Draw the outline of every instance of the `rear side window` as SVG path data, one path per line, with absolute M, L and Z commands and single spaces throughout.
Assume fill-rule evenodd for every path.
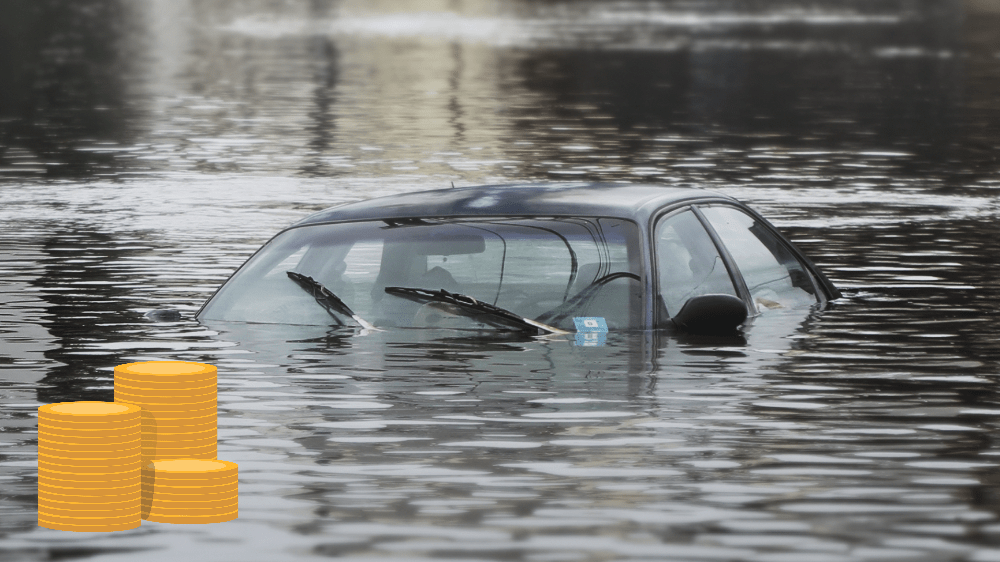
M 663 219 L 657 224 L 655 236 L 659 292 L 669 316 L 674 317 L 691 297 L 707 294 L 725 294 L 737 296 L 729 273 L 715 245 L 699 220 L 690 209 Z
M 759 313 L 771 309 L 810 305 L 817 302 L 816 288 L 810 275 L 804 266 L 772 231 L 753 217 L 736 208 L 720 206 L 699 207 L 732 256 L 744 279 Z

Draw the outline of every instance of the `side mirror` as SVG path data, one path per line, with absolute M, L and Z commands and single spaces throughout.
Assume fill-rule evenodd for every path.
M 747 308 L 744 302 L 735 296 L 723 294 L 707 294 L 690 298 L 672 319 L 673 323 L 686 331 L 699 334 L 726 334 L 735 333 L 738 327 L 744 323 L 748 316 Z

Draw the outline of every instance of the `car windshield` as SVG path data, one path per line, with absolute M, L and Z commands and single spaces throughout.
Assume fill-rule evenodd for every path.
M 446 294 L 463 295 L 521 317 L 564 329 L 574 329 L 574 317 L 602 317 L 611 329 L 635 328 L 641 323 L 642 291 L 638 226 L 628 220 L 604 218 L 533 218 L 519 219 L 462 220 L 448 219 L 392 220 L 313 225 L 289 229 L 272 240 L 245 264 L 206 305 L 198 318 L 207 320 L 318 325 L 363 325 L 355 317 L 380 328 L 405 327 L 435 327 L 465 329 L 497 328 L 496 319 L 474 314 Z M 396 288 L 419 289 L 423 292 L 401 291 Z M 441 300 L 428 292 L 440 292 Z

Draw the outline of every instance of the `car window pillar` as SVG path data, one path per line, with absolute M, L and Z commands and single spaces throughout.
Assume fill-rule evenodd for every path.
M 757 309 L 753 303 L 753 299 L 750 291 L 732 256 L 716 231 L 705 216 L 700 210 L 698 205 L 692 205 L 690 207 L 708 234 L 720 255 L 741 300 L 743 300 L 751 316 L 755 316 Z

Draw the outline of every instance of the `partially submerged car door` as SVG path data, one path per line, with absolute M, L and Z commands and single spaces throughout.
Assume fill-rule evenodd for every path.
M 754 316 L 771 309 L 808 307 L 836 296 L 823 283 L 796 250 L 763 220 L 733 205 L 721 203 L 706 203 L 676 209 L 659 217 L 653 229 L 658 295 L 658 326 L 667 326 L 690 300 L 706 295 L 722 295 L 739 298 L 747 307 L 748 316 Z

